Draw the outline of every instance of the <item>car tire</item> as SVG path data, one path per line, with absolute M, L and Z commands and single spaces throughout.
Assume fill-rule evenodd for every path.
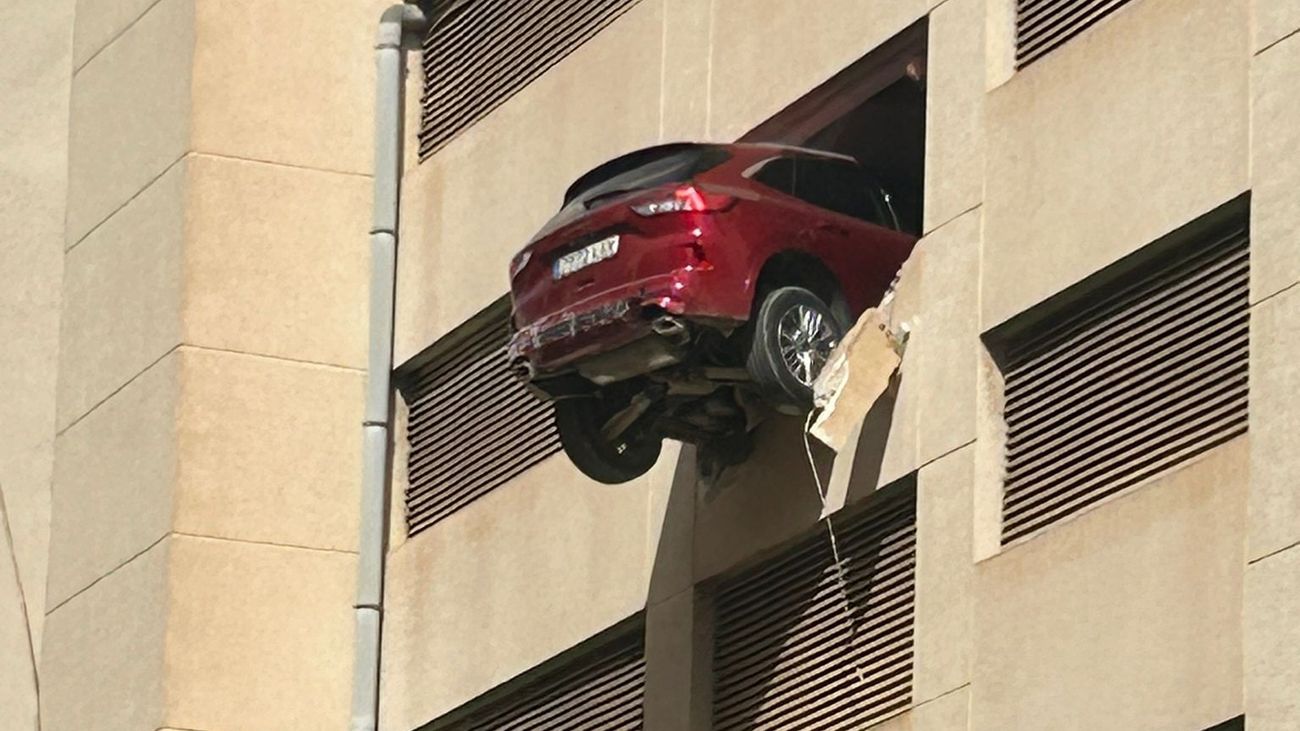
M 828 304 L 812 292 L 801 287 L 790 286 L 770 291 L 763 300 L 756 315 L 747 363 L 747 370 L 760 391 L 783 412 L 807 412 L 813 405 L 812 384 L 833 348 L 840 341 L 847 329 Z
M 659 457 L 662 446 L 661 438 L 634 428 L 612 443 L 604 439 L 600 432 L 606 421 L 626 404 L 611 403 L 612 399 L 599 397 L 564 399 L 555 403 L 555 420 L 562 447 L 573 464 L 584 474 L 592 479 L 605 484 L 620 484 L 639 477 L 653 467 Z

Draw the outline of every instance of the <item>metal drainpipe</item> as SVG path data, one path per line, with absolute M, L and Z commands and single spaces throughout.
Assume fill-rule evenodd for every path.
M 414 4 L 395 4 L 383 12 L 379 21 L 376 48 L 377 76 L 376 88 L 373 223 L 370 234 L 371 266 L 368 369 L 363 427 L 363 460 L 355 616 L 356 626 L 351 731 L 376 731 L 378 723 L 380 661 L 384 574 L 389 505 L 388 492 L 395 273 L 403 150 L 405 55 L 403 40 L 407 33 L 423 31 L 427 24 L 426 14 Z

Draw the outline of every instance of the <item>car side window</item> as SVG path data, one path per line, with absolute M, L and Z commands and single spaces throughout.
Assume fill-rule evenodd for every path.
M 795 195 L 795 159 L 788 157 L 769 159 L 751 176 L 754 181 L 789 195 Z
M 808 202 L 823 208 L 880 225 L 890 225 L 875 187 L 861 169 L 851 163 L 835 160 L 805 158 L 798 161 L 796 196 Z

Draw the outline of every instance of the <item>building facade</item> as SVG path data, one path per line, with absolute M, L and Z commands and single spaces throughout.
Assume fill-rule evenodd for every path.
M 568 3 L 456 2 L 434 8 L 432 28 L 411 53 L 394 347 L 397 389 L 381 683 L 381 728 L 914 729 L 1300 729 L 1300 417 L 1300 37 L 1296 0 L 925 0 L 786 2 L 763 0 L 586 0 Z M 332 729 L 348 723 L 365 353 L 374 25 L 386 3 L 180 0 L 20 2 L 3 11 L 3 164 L 0 314 L 0 482 L 6 530 L 0 572 L 0 727 L 20 729 Z M 744 140 L 803 144 L 853 154 L 880 174 L 921 243 L 903 270 L 890 318 L 911 332 L 901 372 L 841 453 L 804 445 L 802 419 L 772 419 L 758 428 L 755 455 L 706 488 L 698 483 L 693 449 L 668 443 L 654 470 L 621 487 L 586 480 L 558 453 L 547 407 L 528 398 L 503 369 L 508 264 L 578 175 L 617 154 L 666 141 Z

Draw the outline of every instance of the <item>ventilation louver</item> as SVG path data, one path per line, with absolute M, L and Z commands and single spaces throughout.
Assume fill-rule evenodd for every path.
M 408 432 L 409 445 L 408 484 L 405 500 L 408 529 L 411 536 L 443 519 L 560 450 L 551 404 L 532 395 L 508 372 L 506 357 L 508 305 L 501 301 L 431 347 L 432 357 L 418 357 L 419 366 L 399 376 L 409 409 Z
M 915 491 L 910 484 L 903 493 L 852 519 L 836 521 L 835 527 L 850 601 L 845 605 L 825 528 L 785 552 L 719 585 L 715 608 L 713 720 L 715 731 L 800 729 L 810 731 L 862 728 L 907 708 L 911 704 L 915 547 Z
M 458 721 L 436 727 L 450 731 L 631 731 L 643 728 L 643 707 L 645 680 L 644 650 L 640 633 L 613 644 L 484 705 Z
M 1018 0 L 1016 20 L 1016 67 L 1021 68 L 1040 58 L 1081 33 L 1127 3 L 1130 0 Z
M 436 20 L 424 41 L 422 54 L 424 77 L 419 144 L 420 160 L 426 159 L 462 131 L 472 125 L 584 43 L 640 0 L 494 0 L 456 3 L 446 15 Z
M 1004 361 L 1007 443 L 1002 542 L 1011 542 L 1246 431 L 1249 321 L 1249 242 L 1245 223 L 1236 223 L 1114 281 L 1067 315 L 1041 324 L 1028 338 L 1010 344 Z

